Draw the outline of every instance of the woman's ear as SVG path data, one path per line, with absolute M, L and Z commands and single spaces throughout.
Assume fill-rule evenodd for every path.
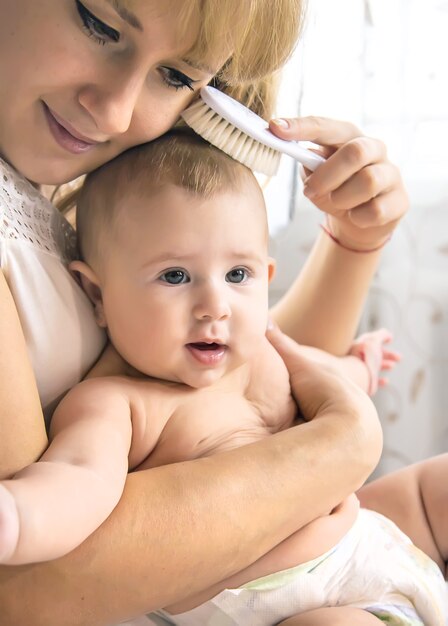
M 94 308 L 95 318 L 98 325 L 105 328 L 107 327 L 107 322 L 103 304 L 102 292 L 99 279 L 91 267 L 82 261 L 74 261 L 69 264 L 69 270 L 79 282 L 92 303 Z
M 268 282 L 270 283 L 273 279 L 275 275 L 276 271 L 276 262 L 274 258 L 270 257 L 268 259 Z

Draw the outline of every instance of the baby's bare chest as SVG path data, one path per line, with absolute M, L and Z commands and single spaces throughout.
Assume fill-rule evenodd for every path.
M 247 393 L 224 386 L 196 390 L 178 388 L 154 389 L 153 385 L 140 386 L 139 393 L 145 424 L 133 424 L 134 437 L 130 457 L 131 467 L 147 468 L 211 455 L 255 442 L 292 425 L 297 410 L 290 394 L 288 377 L 277 378 L 274 384 L 262 385 L 259 376 L 256 385 L 252 385 Z

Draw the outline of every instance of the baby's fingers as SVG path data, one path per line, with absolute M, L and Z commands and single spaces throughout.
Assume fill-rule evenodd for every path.
M 401 361 L 402 357 L 401 353 L 391 350 L 384 350 L 383 348 L 383 359 L 389 361 L 396 363 L 397 362 Z

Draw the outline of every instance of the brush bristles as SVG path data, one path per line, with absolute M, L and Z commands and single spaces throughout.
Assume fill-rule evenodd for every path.
M 271 176 L 276 174 L 281 158 L 281 153 L 264 145 L 252 138 L 216 113 L 206 104 L 201 100 L 199 100 L 182 113 L 183 119 L 194 131 L 213 145 L 225 152 L 230 156 L 255 171 Z

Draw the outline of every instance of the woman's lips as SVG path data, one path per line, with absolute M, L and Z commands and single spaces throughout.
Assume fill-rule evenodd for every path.
M 44 111 L 48 124 L 51 133 L 56 142 L 64 149 L 73 154 L 85 153 L 100 143 L 92 140 L 87 140 L 73 134 L 60 122 L 46 104 L 43 102 Z

